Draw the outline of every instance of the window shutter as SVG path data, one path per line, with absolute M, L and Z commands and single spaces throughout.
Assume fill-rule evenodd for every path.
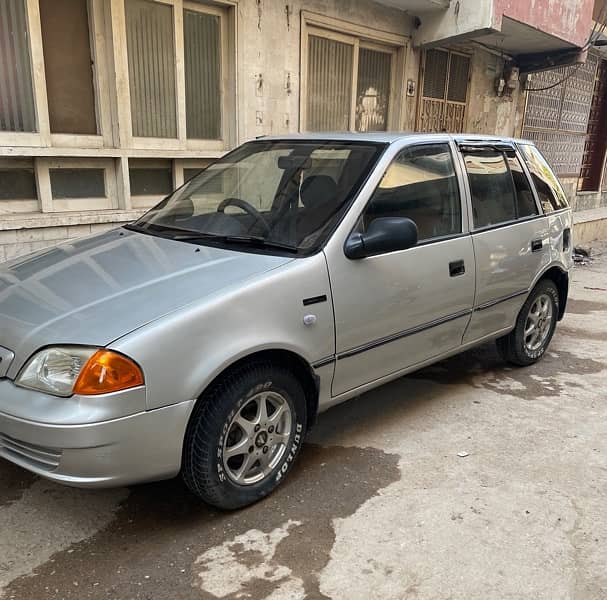
M 353 46 L 339 41 L 311 35 L 309 39 L 307 117 L 307 128 L 312 131 L 334 130 L 339 131 L 347 131 L 350 127 L 350 120 L 352 85 Z
M 219 16 L 184 10 L 184 39 L 187 137 L 197 139 L 221 139 L 221 55 L 220 20 Z
M 0 131 L 29 132 L 36 132 L 36 126 L 29 49 L 28 32 L 24 0 L 1 0 L 0 5 L 0 60 Z
M 175 56 L 172 6 L 153 2 L 146 0 L 127 0 L 126 7 L 127 44 L 131 105 L 132 131 L 134 136 L 166 138 L 176 138 L 176 99 L 175 76 Z

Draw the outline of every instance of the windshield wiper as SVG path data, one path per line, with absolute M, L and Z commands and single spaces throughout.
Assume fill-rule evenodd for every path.
M 203 241 L 215 241 L 230 244 L 236 244 L 252 246 L 262 248 L 271 248 L 278 249 L 294 253 L 298 253 L 298 248 L 292 245 L 270 240 L 257 236 L 246 236 L 228 235 L 204 233 L 198 233 L 190 235 L 176 236 L 173 239 L 180 241 L 190 242 Z
M 294 253 L 298 253 L 298 248 L 295 246 L 275 241 L 269 240 L 259 236 L 244 236 L 217 234 L 207 233 L 179 227 L 155 224 L 151 224 L 145 228 L 136 224 L 126 224 L 125 228 L 144 233 L 155 234 L 171 233 L 170 239 L 187 242 L 207 241 L 218 242 L 229 244 L 238 244 L 252 246 L 262 248 L 271 248 L 278 249 Z
M 281 249 L 287 251 L 297 253 L 299 249 L 295 246 L 257 236 L 238 236 L 228 235 L 223 237 L 222 235 L 223 241 L 230 243 L 239 243 L 254 246 Z
M 136 223 L 131 223 L 124 225 L 125 228 L 144 233 L 153 234 L 174 233 L 178 235 L 172 239 L 181 239 L 181 237 L 195 237 L 204 235 L 195 230 L 162 224 L 150 223 L 146 227 L 139 225 Z

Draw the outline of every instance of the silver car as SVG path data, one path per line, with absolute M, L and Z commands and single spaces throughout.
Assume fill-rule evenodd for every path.
M 192 179 L 131 225 L 71 242 L 0 266 L 0 456 L 44 477 L 74 486 L 116 486 L 182 475 L 190 489 L 208 503 L 230 510 L 266 496 L 288 473 L 318 412 L 381 384 L 493 338 L 506 361 L 529 366 L 542 357 L 565 310 L 571 261 L 571 213 L 558 180 L 533 144 L 510 139 L 440 134 L 320 134 L 258 139 L 237 148 Z

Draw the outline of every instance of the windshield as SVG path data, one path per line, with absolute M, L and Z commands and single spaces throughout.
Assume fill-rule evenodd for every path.
M 200 243 L 253 245 L 257 247 L 307 253 L 320 247 L 376 162 L 385 145 L 365 142 L 305 141 L 276 141 L 267 140 L 247 143 L 216 162 L 161 202 L 132 225 L 137 230 Z

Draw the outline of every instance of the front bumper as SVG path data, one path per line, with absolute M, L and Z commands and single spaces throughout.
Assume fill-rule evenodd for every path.
M 191 400 L 165 407 L 100 422 L 80 424 L 50 424 L 25 419 L 0 412 L 0 457 L 46 478 L 65 484 L 81 487 L 111 487 L 174 477 L 180 470 L 183 440 L 187 423 L 195 401 Z

